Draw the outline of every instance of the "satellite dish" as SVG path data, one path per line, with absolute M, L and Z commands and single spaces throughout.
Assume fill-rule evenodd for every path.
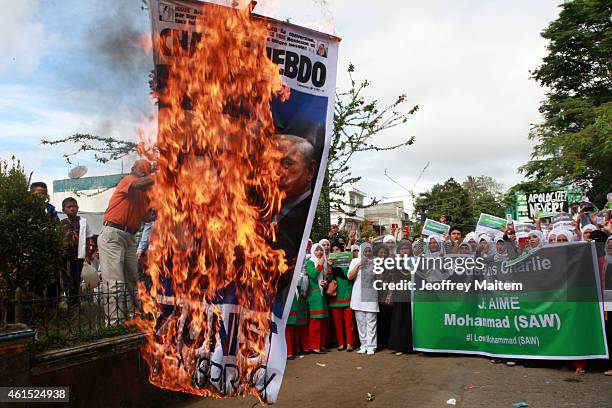
M 73 168 L 69 171 L 68 175 L 70 179 L 77 179 L 83 176 L 87 173 L 88 169 L 86 166 L 77 166 Z

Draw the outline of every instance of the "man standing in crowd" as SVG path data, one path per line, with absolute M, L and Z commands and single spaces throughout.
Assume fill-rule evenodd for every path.
M 45 182 L 33 182 L 30 187 L 30 193 L 39 195 L 44 197 L 46 201 L 46 213 L 54 220 L 60 222 L 59 217 L 54 206 L 49 202 L 48 188 Z
M 454 254 L 458 253 L 459 245 L 462 243 L 463 237 L 462 231 L 457 227 L 451 227 L 446 241 L 444 245 L 445 247 L 446 253 Z
M 137 279 L 136 234 L 142 221 L 149 221 L 146 215 L 150 215 L 147 191 L 154 183 L 151 176 L 152 168 L 151 164 L 145 160 L 137 160 L 134 164 L 130 174 L 122 178 L 111 198 L 107 209 L 104 215 L 103 227 L 98 238 L 98 244 L 102 277 L 103 290 L 110 292 L 105 297 L 105 308 L 108 318 L 107 322 L 115 323 L 119 320 L 128 318 L 128 310 L 121 310 L 126 303 L 129 307 L 133 299 L 119 299 L 117 292 L 126 289 L 131 291 L 135 289 Z

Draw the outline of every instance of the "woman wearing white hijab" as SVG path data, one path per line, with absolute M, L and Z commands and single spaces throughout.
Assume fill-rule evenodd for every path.
M 494 257 L 495 249 L 493 241 L 489 235 L 484 233 L 480 235 L 478 241 L 478 246 L 476 251 L 476 255 L 483 258 L 490 258 Z
M 325 351 L 323 346 L 327 343 L 329 325 L 328 320 L 328 307 L 324 289 L 327 285 L 327 271 L 328 265 L 323 246 L 318 243 L 312 246 L 311 251 L 311 256 L 307 263 L 305 272 L 308 276 L 309 280 L 309 291 L 307 299 L 309 308 L 308 333 L 308 348 L 312 353 L 319 354 Z
M 373 272 L 373 246 L 369 243 L 362 243 L 360 251 L 360 256 L 352 260 L 349 267 L 348 279 L 354 280 L 350 306 L 354 311 L 361 345 L 358 354 L 374 355 L 377 347 L 377 314 L 379 310 L 378 299 L 378 295 L 373 286 L 373 282 L 376 278 Z
M 585 225 L 581 228 L 582 238 L 583 241 L 587 241 L 590 240 L 590 236 L 592 232 L 598 229 L 595 225 L 591 224 L 586 224 L 588 225 Z
M 329 240 L 325 239 L 321 239 L 319 242 L 319 244 L 323 247 L 325 255 L 325 256 L 329 255 L 330 251 L 330 247 L 331 245 Z
M 392 235 L 387 235 L 383 238 L 383 242 L 387 248 L 389 256 L 394 256 L 396 253 L 396 240 L 394 236 Z
M 558 229 L 551 232 L 555 234 L 555 243 L 573 242 L 573 239 L 574 235 L 571 231 L 564 229 Z
M 529 232 L 528 235 L 529 241 L 529 245 L 531 249 L 541 248 L 544 244 L 544 240 L 543 233 L 539 230 L 536 229 Z
M 468 244 L 472 247 L 472 252 L 475 252 L 478 245 L 478 234 L 475 232 L 471 232 L 466 235 L 466 236 L 463 241 L 463 243 Z
M 443 239 L 440 235 L 434 234 L 429 236 L 426 240 L 427 244 L 424 249 L 425 254 L 431 256 L 444 256 L 444 252 Z
M 508 249 L 503 237 L 503 233 L 499 233 L 495 238 L 495 250 L 494 261 L 499 262 L 504 261 L 509 259 Z

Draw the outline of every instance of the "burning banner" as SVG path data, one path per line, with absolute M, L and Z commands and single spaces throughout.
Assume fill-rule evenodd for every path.
M 207 396 L 253 395 L 270 404 L 277 400 L 286 361 L 285 327 L 297 281 L 293 271 L 300 269 L 323 178 L 332 127 L 338 38 L 256 15 L 236 1 L 214 4 L 188 0 L 150 0 L 156 92 L 159 100 L 156 182 L 152 202 L 158 214 L 147 261 L 152 284 L 139 287 L 145 315 L 137 323 L 148 336 L 143 352 L 150 367 L 150 382 L 161 387 Z

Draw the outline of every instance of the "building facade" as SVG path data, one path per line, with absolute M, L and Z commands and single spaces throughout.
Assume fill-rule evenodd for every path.
M 397 235 L 404 225 L 407 225 L 409 221 L 409 214 L 404 209 L 404 201 L 395 201 L 393 202 L 381 203 L 365 209 L 364 214 L 365 218 L 372 223 L 375 230 L 379 235 L 386 235 L 388 234 Z
M 345 211 L 340 211 L 337 209 L 332 209 L 330 212 L 331 224 L 337 224 L 342 229 L 349 231 L 353 230 L 358 231 L 364 220 L 365 213 L 363 208 L 360 207 L 364 205 L 364 200 L 367 196 L 367 193 L 356 188 L 352 187 L 347 189 L 343 198 L 345 202 L 350 203 L 346 206 Z

